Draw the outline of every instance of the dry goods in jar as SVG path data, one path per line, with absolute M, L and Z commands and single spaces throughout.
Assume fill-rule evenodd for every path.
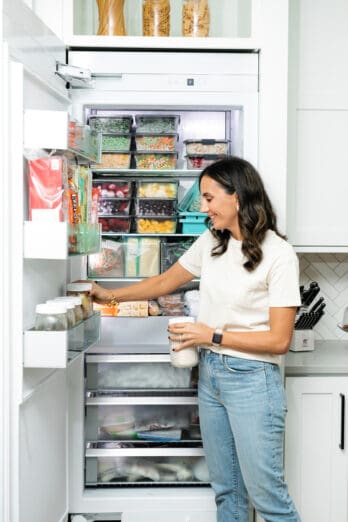
M 182 12 L 182 28 L 183 36 L 188 37 L 205 37 L 209 36 L 210 14 L 209 9 L 208 0 L 184 0 Z
M 170 0 L 143 0 L 143 36 L 169 36 L 170 30 Z
M 98 9 L 99 15 L 99 25 L 97 35 L 107 35 L 111 36 L 115 35 L 122 36 L 126 35 L 126 30 L 124 20 L 124 16 L 123 12 L 124 6 L 124 0 L 97 0 Z

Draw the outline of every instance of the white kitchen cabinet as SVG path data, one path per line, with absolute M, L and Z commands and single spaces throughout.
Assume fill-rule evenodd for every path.
M 348 252 L 348 234 L 346 225 L 348 214 L 345 195 L 348 188 L 348 180 L 345 174 L 348 164 L 345 136 L 347 132 L 348 120 L 347 116 L 348 100 L 347 92 L 348 76 L 347 69 L 341 65 L 346 61 L 348 37 L 345 25 L 348 15 L 348 4 L 343 0 L 334 0 L 329 4 L 324 0 L 295 0 L 290 3 L 289 32 L 289 108 L 287 210 L 287 233 L 290 241 L 298 251 L 337 252 Z
M 302 522 L 346 522 L 348 517 L 348 467 L 345 432 L 346 426 L 344 411 L 346 398 L 348 394 L 348 376 L 320 376 L 309 377 L 287 377 L 286 382 L 288 409 L 285 443 L 285 473 L 290 493 L 300 514 Z

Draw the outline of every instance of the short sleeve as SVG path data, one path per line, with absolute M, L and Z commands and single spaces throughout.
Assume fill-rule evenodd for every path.
M 207 234 L 210 234 L 210 232 L 206 231 L 198 238 L 184 254 L 180 257 L 178 261 L 184 268 L 197 277 L 200 277 L 204 252 L 207 244 Z
M 299 289 L 299 263 L 296 254 L 291 246 L 287 244 L 287 248 L 282 249 L 280 253 L 277 256 L 269 272 L 268 277 L 269 303 L 269 307 L 278 307 L 299 306 L 301 305 L 301 301 Z

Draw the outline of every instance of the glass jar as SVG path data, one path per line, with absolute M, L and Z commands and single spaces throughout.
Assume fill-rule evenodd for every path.
M 67 296 L 65 299 L 57 298 L 53 300 L 49 300 L 45 302 L 48 304 L 53 303 L 58 303 L 63 305 L 66 309 L 68 328 L 69 329 L 70 329 L 74 327 L 76 323 L 75 314 L 75 305 Z
M 124 0 L 96 0 L 97 2 L 99 18 L 99 23 L 97 35 L 120 36 L 126 36 L 126 31 L 123 12 L 124 8 Z
M 92 283 L 71 283 L 67 285 L 67 296 L 79 296 L 82 301 L 83 319 L 90 317 L 93 313 L 93 302 L 92 297 L 88 294 L 92 288 Z
M 56 303 L 48 303 L 36 305 L 35 330 L 46 331 L 60 331 L 68 329 L 68 325 L 66 309 L 64 304 Z
M 209 36 L 210 20 L 210 14 L 208 0 L 183 0 L 182 11 L 182 34 L 186 37 L 205 37 Z
M 83 315 L 82 300 L 80 296 L 66 296 L 66 298 L 68 298 L 74 303 L 75 307 L 75 323 L 76 325 L 83 321 Z
M 170 32 L 170 0 L 143 0 L 143 36 L 169 36 Z

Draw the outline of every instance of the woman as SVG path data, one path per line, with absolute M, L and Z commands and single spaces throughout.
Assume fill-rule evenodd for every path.
M 170 326 L 170 339 L 181 343 L 178 350 L 194 345 L 200 346 L 199 386 L 198 390 L 200 423 L 211 483 L 215 493 L 218 522 L 248 522 L 248 495 L 256 509 L 266 522 L 296 522 L 300 520 L 286 487 L 283 474 L 283 437 L 286 408 L 285 395 L 279 370 L 280 356 L 286 353 L 290 344 L 297 307 L 300 303 L 298 276 L 298 261 L 292 248 L 278 232 L 275 215 L 259 174 L 247 161 L 231 156 L 207 167 L 200 175 L 201 211 L 208 214 L 210 229 L 203 233 L 183 256 L 167 272 L 127 287 L 107 291 L 94 283 L 91 294 L 99 302 L 149 299 L 170 293 L 194 278 L 200 277 L 200 309 L 197 323 L 178 323 Z

